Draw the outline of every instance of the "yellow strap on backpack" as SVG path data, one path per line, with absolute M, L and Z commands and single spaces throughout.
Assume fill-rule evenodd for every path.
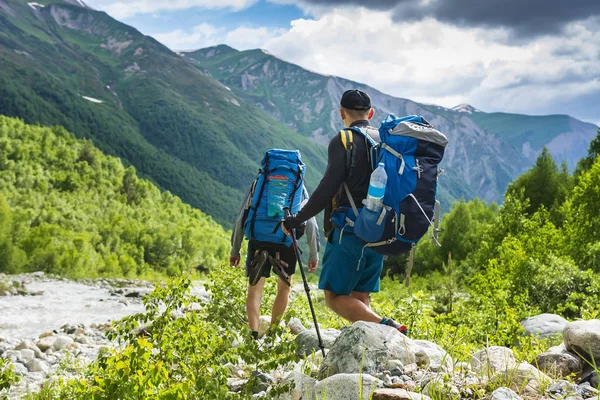
M 346 150 L 352 150 L 353 146 L 353 137 L 352 130 L 348 129 L 342 129 L 344 130 L 340 130 L 340 134 L 341 140 L 343 145 Z

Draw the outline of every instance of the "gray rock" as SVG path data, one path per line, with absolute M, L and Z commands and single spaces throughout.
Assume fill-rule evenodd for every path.
M 48 373 L 49 369 L 48 365 L 43 361 L 38 359 L 34 359 L 32 360 L 31 360 L 26 364 L 29 371 L 32 372 L 39 372 Z
M 577 395 L 578 393 L 576 385 L 571 383 L 567 381 L 562 380 L 553 383 L 548 387 L 547 392 L 548 393 L 559 398 L 563 398 L 567 396 Z
M 34 359 L 35 358 L 35 354 L 33 350 L 29 349 L 22 349 L 21 351 L 20 349 L 21 359 L 24 363 L 26 363 Z
M 307 356 L 315 352 L 315 353 L 320 351 L 316 330 L 310 329 L 312 330 L 306 330 L 297 335 L 295 340 L 298 346 L 297 353 L 302 356 Z M 340 330 L 329 328 L 324 330 L 320 330 L 321 337 L 325 348 L 330 349 L 340 335 Z
M 253 371 L 251 375 L 253 379 L 252 392 L 255 394 L 267 390 L 268 388 L 276 383 L 275 379 L 271 375 L 258 371 Z
M 430 400 L 430 397 L 425 395 L 412 392 L 402 389 L 377 389 L 374 393 L 373 400 Z
M 375 373 L 383 370 L 389 360 L 400 360 L 405 364 L 416 363 L 415 351 L 423 352 L 421 348 L 414 344 L 412 340 L 403 335 L 394 328 L 384 325 L 359 321 L 344 329 L 332 347 L 320 370 L 319 375 L 322 378 L 341 373 Z
M 490 400 L 521 400 L 521 397 L 517 395 L 514 391 L 506 387 L 502 387 L 497 389 L 491 394 Z
M 270 327 L 271 323 L 271 317 L 269 316 L 260 316 L 259 321 L 259 328 L 258 333 L 259 331 L 259 337 L 263 337 L 267 331 Z
M 534 335 L 543 338 L 562 333 L 565 327 L 569 322 L 561 316 L 554 314 L 549 314 L 545 313 L 534 317 L 530 317 L 522 321 L 521 324 L 524 329 L 526 335 Z
M 55 336 L 45 336 L 39 340 L 37 344 L 37 347 L 43 352 L 44 352 L 53 347 L 55 342 L 58 338 Z
M 404 364 L 399 360 L 388 360 L 385 365 L 385 369 L 392 371 L 396 368 L 398 368 L 402 370 L 404 369 Z
M 283 380 L 283 385 L 292 385 L 292 391 L 284 397 L 288 400 L 315 399 L 315 390 L 316 380 L 304 374 L 299 371 L 292 371 L 285 376 Z M 281 397 L 280 400 L 284 400 Z
M 238 393 L 247 383 L 249 381 L 246 379 L 242 379 L 228 378 L 227 381 L 227 386 L 230 392 Z
M 306 331 L 306 329 L 302 323 L 299 319 L 294 317 L 295 318 L 291 318 L 287 325 L 288 329 L 290 330 L 292 334 L 298 335 L 302 332 Z
M 372 376 L 364 374 L 348 374 L 342 373 L 330 377 L 315 384 L 315 390 L 318 399 L 337 400 L 368 400 L 381 382 Z M 362 391 L 362 397 L 359 395 Z
M 8 350 L 3 354 L 3 358 L 7 359 L 14 363 L 22 360 L 21 356 L 21 352 L 18 350 Z
M 504 384 L 508 383 L 512 390 L 531 395 L 539 392 L 541 387 L 548 386 L 552 381 L 548 376 L 530 364 L 524 362 L 513 367 L 502 370 L 498 370 L 489 381 L 494 384 Z
M 55 351 L 63 350 L 64 349 L 69 345 L 73 343 L 74 343 L 74 341 L 71 337 L 63 335 L 61 335 L 56 337 L 56 339 L 53 344 L 52 349 Z
M 19 362 L 14 362 L 13 364 L 12 362 L 13 368 L 13 370 L 17 375 L 22 376 L 27 375 L 29 371 L 28 370 L 26 366 Z
M 443 348 L 436 344 L 432 342 L 424 340 L 414 340 L 414 343 L 420 347 L 428 357 L 429 361 L 429 368 L 433 371 L 438 371 L 443 368 L 447 371 L 452 371 L 453 367 L 453 361 L 451 357 Z
M 15 350 L 31 349 L 31 348 L 35 346 L 30 340 L 24 339 L 26 340 L 22 340 L 15 348 Z
M 515 357 L 511 349 L 505 347 L 493 346 L 477 352 L 472 356 L 471 367 L 475 372 L 490 376 L 499 371 L 504 371 L 512 368 L 517 365 Z
M 589 382 L 585 382 L 583 383 L 578 385 L 577 388 L 577 392 L 584 397 L 587 398 L 594 396 L 597 396 L 600 392 L 596 389 L 591 386 Z
M 591 358 L 593 357 L 596 360 L 600 360 L 600 320 L 581 321 L 576 321 L 568 324 L 563 331 L 564 342 L 568 350 L 582 357 Z
M 583 365 L 580 358 L 564 349 L 562 352 L 550 351 L 541 354 L 536 357 L 536 363 L 538 368 L 542 371 L 554 377 L 565 377 L 573 373 L 579 373 L 582 371 Z

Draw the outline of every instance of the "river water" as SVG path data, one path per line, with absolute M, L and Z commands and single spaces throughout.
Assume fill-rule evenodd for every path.
M 120 297 L 112 296 L 108 288 L 86 285 L 70 281 L 56 280 L 48 280 L 38 281 L 34 280 L 25 286 L 31 292 L 43 291 L 43 295 L 33 296 L 14 296 L 0 297 L 0 335 L 8 340 L 37 337 L 42 333 L 58 329 L 65 324 L 84 324 L 88 326 L 93 323 L 100 324 L 142 311 L 143 307 L 140 301 L 129 301 Z

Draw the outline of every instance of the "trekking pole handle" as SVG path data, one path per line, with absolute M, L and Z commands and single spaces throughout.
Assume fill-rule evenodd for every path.
M 283 208 L 285 218 L 289 217 L 291 215 L 289 207 L 284 207 L 286 208 Z

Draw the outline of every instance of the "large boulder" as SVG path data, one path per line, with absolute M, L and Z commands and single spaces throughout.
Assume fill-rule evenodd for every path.
M 378 386 L 382 385 L 382 382 L 372 376 L 364 374 L 346 374 L 342 373 L 330 377 L 315 384 L 316 399 L 339 400 L 369 400 L 371 396 Z
M 491 394 L 490 400 L 522 400 L 514 391 L 506 387 L 502 387 L 497 389 Z
M 546 352 L 541 354 L 536 357 L 536 364 L 539 369 L 553 377 L 565 377 L 573 373 L 579 374 L 584 367 L 580 358 L 574 354 L 566 350 L 564 343 L 559 346 L 553 347 Z
M 404 365 L 416 362 L 415 353 L 419 353 L 420 358 L 427 357 L 423 350 L 411 340 L 392 327 L 380 324 L 359 321 L 344 329 L 330 350 L 326 359 L 321 367 L 319 375 L 321 379 L 340 373 L 375 373 L 381 371 L 389 360 L 401 360 Z
M 516 359 L 511 349 L 499 346 L 492 346 L 479 351 L 472 356 L 471 365 L 473 371 L 483 374 L 487 376 L 491 376 L 498 371 L 504 371 L 512 368 L 517 365 Z
M 372 399 L 375 400 L 432 400 L 428 396 L 408 391 L 403 389 L 377 389 L 374 393 Z
M 527 318 L 520 323 L 522 325 L 526 334 L 537 336 L 543 338 L 562 333 L 565 327 L 569 322 L 559 315 L 546 313 Z
M 591 357 L 595 360 L 600 360 L 600 320 L 594 319 L 596 320 L 580 321 L 576 321 L 568 324 L 563 331 L 563 336 L 566 349 L 591 361 Z
M 305 400 L 309 399 L 311 400 L 315 398 L 315 390 L 316 380 L 306 375 L 299 371 L 295 370 L 286 375 L 283 380 L 283 385 L 290 385 L 292 388 L 291 392 L 281 395 L 276 399 L 281 400 Z
M 428 356 L 429 360 L 429 368 L 435 372 L 439 371 L 443 368 L 447 371 L 453 371 L 453 361 L 450 355 L 440 346 L 435 343 L 429 341 L 423 340 L 414 340 L 414 344 L 415 344 L 422 349 L 424 353 Z
M 552 381 L 548 376 L 530 364 L 524 362 L 513 367 L 502 370 L 500 370 L 493 375 L 490 381 L 494 384 L 502 384 L 507 386 L 512 390 L 529 395 L 534 395 L 540 392 L 541 388 L 549 385 Z
M 299 333 L 296 337 L 295 340 L 298 346 L 297 353 L 302 356 L 307 356 L 315 352 L 319 352 L 320 350 L 316 330 L 310 329 Z M 333 346 L 336 340 L 340 335 L 340 330 L 329 328 L 324 330 L 320 330 L 321 337 L 323 342 L 324 348 L 329 349 Z

